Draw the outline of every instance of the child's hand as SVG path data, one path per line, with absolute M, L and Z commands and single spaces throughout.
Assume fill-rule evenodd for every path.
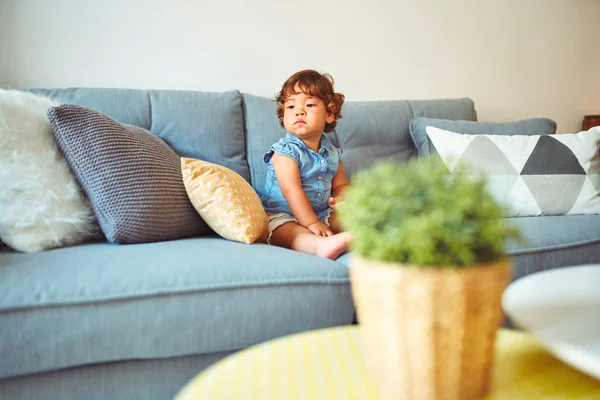
M 342 202 L 335 197 L 330 197 L 328 201 L 328 206 L 334 210 L 338 210 L 337 209 Z
M 333 232 L 326 225 L 321 222 L 317 222 L 307 226 L 307 229 L 314 234 L 318 236 L 333 236 Z

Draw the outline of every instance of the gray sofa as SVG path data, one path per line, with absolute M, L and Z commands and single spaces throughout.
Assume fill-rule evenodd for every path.
M 248 245 L 227 241 L 214 235 L 154 243 L 127 245 L 92 243 L 26 255 L 5 248 L 0 251 L 0 399 L 170 399 L 190 378 L 214 362 L 238 350 L 277 337 L 303 331 L 353 323 L 354 312 L 347 273 L 348 253 L 333 261 L 263 244 Z M 146 128 L 163 138 L 180 156 L 203 159 L 230 167 L 249 180 L 258 192 L 264 181 L 263 152 L 284 134 L 277 120 L 272 100 L 234 91 L 210 94 L 188 91 L 154 91 L 115 89 L 59 89 L 37 91 L 60 101 L 91 106 L 120 121 Z M 473 102 L 468 98 L 444 100 L 346 102 L 336 132 L 329 137 L 344 150 L 344 166 L 350 175 L 376 161 L 388 158 L 402 163 L 418 154 L 409 134 L 409 121 L 419 116 L 457 120 L 477 120 Z M 506 243 L 515 265 L 515 279 L 539 270 L 600 261 L 600 215 L 514 218 L 528 240 L 527 247 Z

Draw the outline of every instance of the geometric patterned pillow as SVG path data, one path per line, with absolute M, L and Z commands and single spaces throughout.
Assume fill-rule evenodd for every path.
M 488 192 L 507 210 L 508 216 L 526 216 L 580 214 L 600 214 L 600 160 L 599 156 L 600 126 L 574 134 L 538 135 L 471 135 L 452 132 L 429 126 L 426 129 L 428 136 L 451 173 L 458 167 L 467 166 L 475 175 L 484 175 L 488 182 Z
M 188 158 L 181 158 L 181 172 L 188 197 L 197 212 L 212 229 L 223 238 L 244 243 L 265 242 L 268 235 L 268 218 L 259 197 L 250 184 L 236 172 L 223 166 L 199 160 Z

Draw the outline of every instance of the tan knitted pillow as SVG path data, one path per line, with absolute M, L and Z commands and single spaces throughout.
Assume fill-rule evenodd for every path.
M 265 242 L 268 232 L 268 217 L 257 194 L 247 181 L 238 174 L 230 169 L 213 163 L 187 158 L 181 158 L 181 165 L 183 180 L 189 199 L 204 221 L 218 234 L 224 238 L 235 241 L 246 243 Z

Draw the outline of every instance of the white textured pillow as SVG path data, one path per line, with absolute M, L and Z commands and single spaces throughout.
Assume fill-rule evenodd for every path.
M 32 252 L 76 244 L 98 237 L 100 233 L 99 227 L 88 200 L 84 197 L 56 144 L 50 126 L 47 114 L 48 108 L 59 105 L 44 97 L 15 90 L 0 90 L 0 239 L 14 249 L 25 252 Z
M 600 127 L 576 133 L 545 135 L 476 135 L 462 134 L 427 126 L 426 131 L 437 152 L 451 173 L 459 166 L 468 166 L 474 173 L 483 175 L 488 179 L 488 191 L 507 211 L 508 216 L 525 216 L 583 214 L 600 214 L 600 160 L 599 156 L 600 142 Z

